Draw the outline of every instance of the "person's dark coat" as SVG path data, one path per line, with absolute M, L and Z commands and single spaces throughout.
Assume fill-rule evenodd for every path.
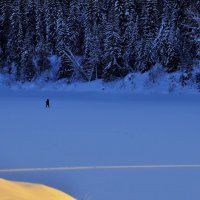
M 48 98 L 46 101 L 46 108 L 49 108 L 50 106 L 50 102 Z

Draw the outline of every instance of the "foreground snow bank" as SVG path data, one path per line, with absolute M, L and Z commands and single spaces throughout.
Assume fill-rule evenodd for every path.
M 68 195 L 55 189 L 42 185 L 26 183 L 19 182 L 15 182 L 9 181 L 2 179 L 0 179 L 0 199 L 3 200 L 49 200 L 75 200 L 75 199 Z

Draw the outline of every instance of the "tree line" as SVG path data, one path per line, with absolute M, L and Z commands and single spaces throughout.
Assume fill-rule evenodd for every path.
M 123 77 L 130 73 L 139 72 L 143 73 L 151 69 L 156 63 L 160 63 L 165 71 L 169 73 L 179 70 L 189 72 L 193 69 L 194 63 L 200 59 L 200 1 L 196 0 L 0 0 L 0 74 L 10 74 L 14 80 L 23 81 L 31 81 L 54 68 L 50 58 L 55 55 L 59 61 L 58 67 L 56 71 L 55 80 L 66 78 L 69 80 L 78 80 L 82 79 L 90 81 L 101 78 L 108 81 Z

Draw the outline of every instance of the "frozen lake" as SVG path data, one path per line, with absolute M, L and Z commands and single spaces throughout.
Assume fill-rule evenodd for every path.
M 72 166 L 105 166 L 133 165 L 200 164 L 200 96 L 196 95 L 144 95 L 122 94 L 113 94 L 90 92 L 53 92 L 33 90 L 27 91 L 14 91 L 0 90 L 0 169 L 21 168 L 44 168 Z M 23 172 L 13 173 L 0 173 L 0 177 L 11 180 L 22 181 L 45 184 L 63 191 L 80 200 L 163 200 L 200 200 L 200 168 L 164 168 L 148 169 L 108 169 L 64 171 Z M 46 98 L 50 98 L 50 109 L 46 109 L 44 105 Z

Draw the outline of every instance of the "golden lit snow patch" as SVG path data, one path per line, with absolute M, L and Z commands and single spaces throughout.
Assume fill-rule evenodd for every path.
M 2 179 L 0 179 L 0 200 L 75 200 L 75 199 L 68 195 L 58 190 L 42 185 L 28 183 L 16 182 L 9 181 Z

